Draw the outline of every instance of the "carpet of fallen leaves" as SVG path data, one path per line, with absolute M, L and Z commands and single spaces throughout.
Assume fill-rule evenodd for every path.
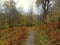
M 5 29 L 0 31 L 0 45 L 18 45 L 18 43 L 25 41 L 25 40 L 27 36 L 26 32 L 27 34 L 27 28 L 25 27 L 14 27 L 12 28 Z
M 50 44 L 53 43 L 59 45 L 60 45 L 60 31 L 59 27 L 60 25 L 56 22 L 49 22 L 49 23 L 41 25 L 40 27 L 39 25 L 39 30 L 41 31 L 45 30 L 46 35 L 49 35 L 51 39 L 48 43 L 48 45 L 52 45 Z M 59 42 L 59 43 L 58 44 L 58 42 Z
M 26 39 L 28 34 L 28 30 L 31 29 L 31 27 L 22 26 L 22 27 L 13 27 L 13 28 L 8 28 L 8 29 L 0 30 L 0 45 L 24 45 L 24 44 L 19 44 L 25 41 Z M 47 35 L 50 36 L 50 38 L 51 40 L 48 41 L 47 43 L 47 45 L 51 45 L 53 43 L 57 45 L 60 45 L 60 30 L 59 27 L 58 28 L 59 24 L 57 22 L 50 22 L 46 24 L 42 24 L 40 26 L 34 27 L 33 25 L 32 30 L 34 30 L 35 31 L 36 29 L 37 32 L 36 35 L 35 35 L 36 37 L 35 38 L 37 39 L 36 37 L 38 37 L 38 40 L 42 41 L 43 44 L 43 40 L 40 40 L 41 36 L 43 36 L 41 33 L 43 32 L 43 33 L 47 34 L 45 36 Z M 36 36 L 36 35 L 40 35 L 40 37 L 39 36 Z M 39 32 L 39 31 L 41 31 Z M 43 32 L 44 31 L 44 32 Z M 39 33 L 40 33 L 40 34 Z M 43 38 L 43 37 L 42 37 Z M 38 43 L 39 44 L 39 43 Z

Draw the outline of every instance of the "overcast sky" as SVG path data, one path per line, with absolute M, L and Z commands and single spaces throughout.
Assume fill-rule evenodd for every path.
M 18 10 L 19 12 L 19 8 L 21 11 L 23 9 L 24 12 L 29 12 L 30 7 L 33 7 L 33 11 L 35 14 L 42 14 L 43 10 L 42 7 L 42 3 L 39 7 L 39 9 L 37 8 L 35 2 L 37 0 L 14 0 L 17 4 L 16 3 L 16 7 Z M 51 1 L 51 5 L 52 4 L 50 8 L 52 8 L 53 7 L 55 3 L 54 1 L 55 0 Z M 3 1 L 9 1 L 7 0 L 1 0 L 0 3 L 1 4 L 2 4 Z M 0 4 L 0 8 L 1 6 Z M 39 13 L 37 13 L 37 12 L 38 12 Z

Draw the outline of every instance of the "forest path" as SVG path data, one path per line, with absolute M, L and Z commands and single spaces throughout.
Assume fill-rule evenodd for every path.
M 31 28 L 29 31 L 29 35 L 26 41 L 26 45 L 34 45 L 35 34 L 33 30 Z

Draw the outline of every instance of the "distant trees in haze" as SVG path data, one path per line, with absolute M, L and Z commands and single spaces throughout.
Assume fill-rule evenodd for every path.
M 9 27 L 12 26 L 16 25 L 20 20 L 20 14 L 17 10 L 15 6 L 17 4 L 12 0 L 8 1 L 5 1 L 3 5 L 4 6 L 4 10 L 7 16 L 8 20 Z
M 59 22 L 56 20 L 60 19 L 56 17 L 60 17 L 60 12 L 59 14 L 60 11 L 59 11 L 55 8 L 52 9 L 54 10 L 48 11 L 49 10 L 48 6 L 49 8 L 49 1 L 51 0 L 36 0 L 36 5 L 39 10 L 39 6 L 42 4 L 43 11 L 44 11 L 41 15 L 37 15 L 33 14 L 33 6 L 30 6 L 29 12 L 28 15 L 24 14 L 23 15 L 23 11 L 19 12 L 16 7 L 16 3 L 12 0 L 8 0 L 10 1 L 4 1 L 3 4 L 4 10 L 3 8 L 4 13 L 3 14 L 0 10 L 0 23 L 1 25 L 0 26 L 5 26 L 6 25 L 8 27 L 21 26 L 31 26 L 31 27 L 36 25 L 40 25 L 42 23 L 47 23 L 51 21 L 49 20 L 53 20 Z M 60 8 L 59 7 L 58 3 L 57 2 L 56 7 Z M 45 2 L 44 3 L 44 1 L 45 1 Z M 22 7 L 22 9 L 23 9 L 23 8 Z M 19 8 L 19 10 L 20 10 L 20 9 Z M 38 13 L 38 12 L 37 11 L 37 13 Z

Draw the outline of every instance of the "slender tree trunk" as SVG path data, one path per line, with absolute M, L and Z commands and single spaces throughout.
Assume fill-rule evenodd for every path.
M 43 0 L 42 5 L 43 3 L 43 8 L 44 12 L 43 13 L 43 18 L 42 16 L 44 24 L 48 23 L 47 22 L 46 18 L 47 18 L 48 6 L 50 0 Z

